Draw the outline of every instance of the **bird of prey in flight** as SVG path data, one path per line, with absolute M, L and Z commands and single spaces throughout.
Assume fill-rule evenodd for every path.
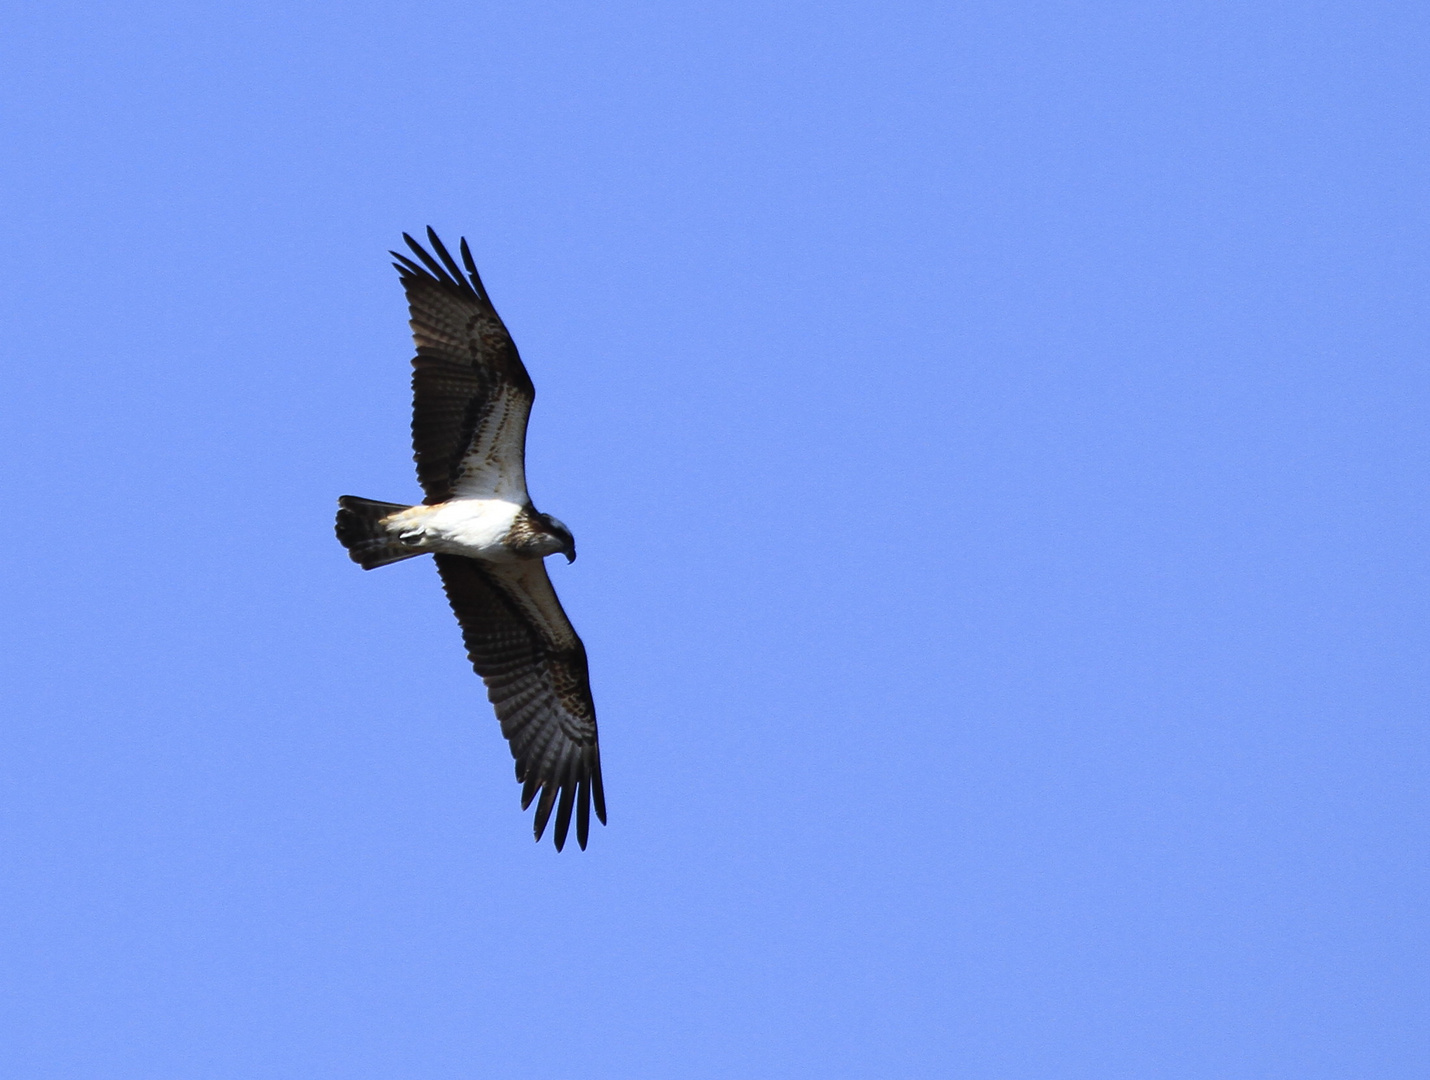
M 416 259 L 392 251 L 407 298 L 415 343 L 412 432 L 418 479 L 427 497 L 414 506 L 341 496 L 335 532 L 353 560 L 366 570 L 431 552 L 476 672 L 482 677 L 514 759 L 524 810 L 536 799 L 534 831 L 538 843 L 555 808 L 554 842 L 558 851 L 564 846 L 574 809 L 578 844 L 586 848 L 592 802 L 600 822 L 606 822 L 596 723 L 585 649 L 562 608 L 546 572 L 544 557 L 559 553 L 575 561 L 573 534 L 557 519 L 533 508 L 525 480 L 525 435 L 535 389 L 509 333 L 491 303 L 464 238 L 460 243 L 461 267 L 429 227 L 430 253 L 406 233 L 403 237 Z

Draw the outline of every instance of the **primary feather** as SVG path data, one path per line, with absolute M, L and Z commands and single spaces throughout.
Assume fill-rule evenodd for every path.
M 483 679 L 515 761 L 524 810 L 535 800 L 534 834 L 539 842 L 555 809 L 554 843 L 563 848 L 574 811 L 578 845 L 587 846 L 591 804 L 602 824 L 607 820 L 596 725 L 584 647 L 561 606 L 544 567 L 544 555 L 561 552 L 574 559 L 574 541 L 561 523 L 534 510 L 526 488 L 524 460 L 527 423 L 535 390 L 511 337 L 487 295 L 465 239 L 460 242 L 461 266 L 429 227 L 430 251 L 404 233 L 413 257 L 393 252 L 408 302 L 417 354 L 413 361 L 413 443 L 419 481 L 427 497 L 415 507 L 344 496 L 340 501 L 337 533 L 352 558 L 368 568 L 432 552 L 474 668 Z

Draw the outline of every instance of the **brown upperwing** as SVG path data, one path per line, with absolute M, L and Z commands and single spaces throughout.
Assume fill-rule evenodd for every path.
M 539 842 L 554 805 L 557 809 L 554 839 L 558 851 L 564 845 L 574 805 L 579 846 L 586 848 L 591 801 L 602 824 L 606 818 L 594 705 L 591 695 L 584 647 L 561 607 L 541 559 L 490 565 L 460 556 L 438 554 L 434 556 L 450 603 L 459 621 L 471 663 L 484 681 L 516 763 L 516 777 L 523 785 L 522 808 L 526 810 L 539 790 L 533 830 Z
M 437 259 L 407 234 L 403 237 L 422 264 L 393 251 L 407 298 L 417 354 L 413 361 L 413 443 L 419 481 L 430 505 L 450 498 L 463 467 L 463 460 L 475 440 L 497 450 L 504 459 L 506 480 L 517 483 L 524 498 L 524 439 L 534 388 L 510 336 L 484 289 L 464 238 L 459 247 L 467 271 L 465 275 L 432 229 L 427 231 Z

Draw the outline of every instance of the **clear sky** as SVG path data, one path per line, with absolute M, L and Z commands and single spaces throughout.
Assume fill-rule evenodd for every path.
M 903 1080 L 1421 1080 L 1430 1073 L 1427 977 L 1427 341 L 1430 13 L 1413 2 L 605 2 L 18 2 L 2 36 L 0 491 L 8 518 L 0 645 L 6 713 L 0 757 L 0 1057 L 7 1080 Z M 469 241 L 539 389 L 528 460 L 533 498 L 573 527 L 582 557 L 551 572 L 590 653 L 611 819 L 584 851 L 533 845 L 509 757 L 427 559 L 363 574 L 331 536 L 337 495 L 417 501 L 407 433 L 410 338 L 388 248 L 429 224 Z

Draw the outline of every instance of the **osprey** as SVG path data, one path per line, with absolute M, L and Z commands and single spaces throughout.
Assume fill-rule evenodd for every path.
M 421 263 L 392 251 L 406 295 L 417 352 L 413 361 L 413 446 L 424 502 L 414 506 L 341 496 L 335 532 L 353 560 L 366 570 L 431 552 L 475 670 L 482 678 L 513 755 L 524 810 L 538 797 L 533 830 L 538 843 L 555 807 L 555 848 L 564 847 L 574 807 L 579 846 L 587 847 L 591 802 L 602 824 L 606 818 L 596 725 L 585 650 L 560 604 L 543 564 L 546 556 L 559 553 L 575 561 L 573 534 L 557 519 L 534 509 L 525 484 L 525 434 L 535 390 L 509 333 L 488 298 L 465 239 L 459 243 L 465 274 L 431 228 L 427 234 L 436 258 L 406 233 L 403 238 Z

